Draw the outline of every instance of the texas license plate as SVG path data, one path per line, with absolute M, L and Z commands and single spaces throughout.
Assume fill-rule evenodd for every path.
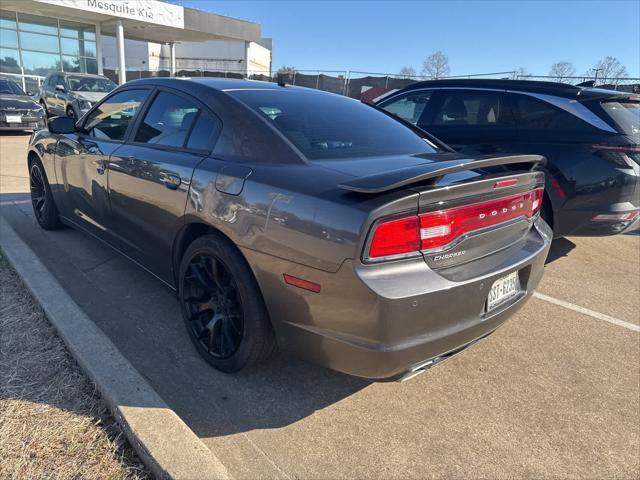
M 502 304 L 518 294 L 520 290 L 520 284 L 517 270 L 495 281 L 492 286 L 489 292 L 487 302 L 487 312 L 488 312 Z
M 6 115 L 6 123 L 22 123 L 22 117 L 19 115 Z

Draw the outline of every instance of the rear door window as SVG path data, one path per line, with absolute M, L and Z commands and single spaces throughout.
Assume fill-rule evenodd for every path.
M 547 102 L 524 94 L 513 94 L 512 98 L 515 118 L 518 128 L 528 130 L 552 130 L 555 132 L 575 130 L 589 128 L 588 124 L 574 115 Z
M 219 119 L 207 112 L 201 112 L 198 117 L 189 136 L 187 143 L 187 148 L 199 150 L 211 150 L 221 130 L 222 125 Z
M 501 92 L 465 90 L 441 90 L 441 99 L 437 108 L 430 117 L 424 119 L 424 126 L 430 125 L 437 126 L 477 126 L 494 127 L 507 124 L 511 116 L 509 109 L 504 100 L 504 96 Z
M 181 96 L 161 91 L 154 99 L 138 129 L 134 141 L 144 143 L 175 147 L 183 147 L 192 126 L 200 111 L 195 103 Z

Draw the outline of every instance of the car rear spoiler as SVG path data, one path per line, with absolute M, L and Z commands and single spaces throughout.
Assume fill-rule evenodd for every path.
M 437 161 L 363 177 L 357 178 L 349 182 L 340 184 L 340 188 L 354 192 L 369 194 L 374 194 L 388 191 L 429 180 L 434 183 L 440 178 L 445 175 L 462 171 L 479 169 L 496 166 L 521 164 L 523 168 L 531 170 L 539 164 L 545 164 L 545 158 L 538 155 L 518 155 L 514 156 L 496 157 L 477 159 L 461 159 Z

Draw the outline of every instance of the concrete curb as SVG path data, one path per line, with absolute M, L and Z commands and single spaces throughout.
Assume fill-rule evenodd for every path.
M 69 296 L 59 283 L 9 225 L 4 218 L 0 217 L 0 246 L 5 256 L 39 303 L 50 321 L 80 366 L 96 385 L 109 408 L 142 460 L 158 479 L 231 479 L 228 471 L 218 459 L 163 400 L 121 353 L 110 340 L 91 320 Z

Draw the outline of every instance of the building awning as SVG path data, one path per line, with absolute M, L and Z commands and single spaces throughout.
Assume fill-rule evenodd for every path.
M 230 40 L 241 40 L 253 42 L 259 42 L 261 38 L 261 26 L 256 23 L 153 0 L 130 0 L 126 2 L 115 0 L 2 0 L 2 8 L 30 14 L 63 19 L 85 23 L 100 23 L 102 34 L 116 36 L 116 18 L 124 18 L 124 34 L 126 38 L 157 43 L 165 43 L 185 41 Z

